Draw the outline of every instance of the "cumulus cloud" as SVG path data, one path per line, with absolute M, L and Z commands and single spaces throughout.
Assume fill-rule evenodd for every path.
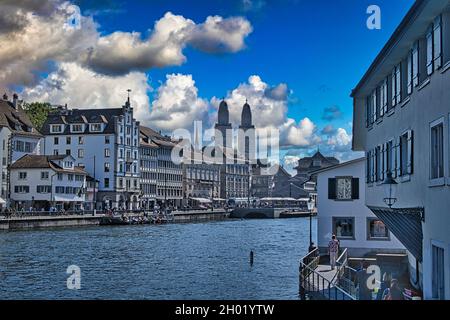
M 326 125 L 321 131 L 321 134 L 324 135 L 329 136 L 333 135 L 338 131 L 332 126 L 334 125 L 328 124 L 330 125 Z
M 341 118 L 343 114 L 339 106 L 335 105 L 333 106 L 331 106 L 324 109 L 324 113 L 323 114 L 322 119 L 328 121 L 332 121 Z
M 346 130 L 342 128 L 338 128 L 333 136 L 329 137 L 327 143 L 331 148 L 333 150 L 337 152 L 346 152 L 351 150 L 351 146 L 352 136 L 348 134 Z
M 191 129 L 194 121 L 199 121 L 208 122 L 208 102 L 198 96 L 198 90 L 191 75 L 172 74 L 166 76 L 166 82 L 161 85 L 157 91 L 156 98 L 153 102 L 151 112 L 144 118 L 144 122 L 163 131 L 173 131 L 177 129 Z
M 253 116 L 253 123 L 258 130 L 275 129 L 280 129 L 280 147 L 290 146 L 307 147 L 321 139 L 315 134 L 316 130 L 316 126 L 310 119 L 306 118 L 297 121 L 287 116 L 288 108 L 288 99 L 291 92 L 286 84 L 282 83 L 272 86 L 263 81 L 260 76 L 254 75 L 249 77 L 248 81 L 239 85 L 236 89 L 230 91 L 226 98 L 229 107 L 230 115 L 230 121 L 235 125 L 239 125 L 241 120 L 242 107 L 247 99 L 250 104 Z M 213 106 L 217 109 L 221 99 L 213 98 L 211 101 Z
M 148 118 L 149 109 L 149 101 L 148 92 L 151 88 L 146 74 L 137 72 L 133 72 L 121 77 L 114 77 L 97 74 L 90 70 L 82 67 L 75 63 L 62 63 L 57 71 L 52 72 L 46 79 L 40 82 L 37 86 L 25 88 L 21 94 L 25 101 L 43 101 L 58 105 L 63 105 L 67 104 L 70 108 L 119 108 L 124 104 L 127 94 L 126 89 L 131 89 L 131 103 L 135 111 L 135 117 L 139 120 Z
M 95 42 L 97 37 L 96 24 L 91 18 L 83 17 L 81 21 L 83 28 L 65 28 L 67 21 L 76 8 L 65 1 L 56 6 L 56 1 L 15 1 L 16 5 L 2 2 L 0 6 L 0 17 L 4 18 L 12 12 L 21 17 L 22 26 L 15 25 L 21 30 L 11 29 L 7 32 L 0 32 L 0 64 L 2 68 L 0 75 L 0 86 L 7 87 L 25 85 L 31 85 L 38 81 L 40 74 L 50 72 L 53 68 L 55 63 L 73 61 L 78 58 L 78 54 L 88 46 Z M 6 12 L 3 8 L 9 8 Z
M 68 1 L 58 0 L 45 0 L 41 1 L 27 0 L 5 0 L 0 3 L 0 63 L 3 71 L 0 75 L 0 86 L 29 86 L 40 80 L 40 76 L 55 70 L 59 63 L 75 62 L 102 75 L 122 76 L 134 71 L 146 72 L 151 68 L 182 65 L 186 60 L 183 51 L 185 47 L 191 46 L 207 53 L 233 53 L 245 48 L 245 39 L 252 31 L 252 26 L 245 18 L 239 17 L 223 18 L 219 16 L 208 17 L 204 23 L 197 24 L 193 21 L 180 15 L 175 15 L 169 12 L 156 22 L 148 37 L 144 39 L 140 32 L 124 32 L 118 31 L 105 35 L 100 34 L 98 25 L 92 17 L 77 15 L 79 22 L 74 28 L 67 23 L 80 10 Z

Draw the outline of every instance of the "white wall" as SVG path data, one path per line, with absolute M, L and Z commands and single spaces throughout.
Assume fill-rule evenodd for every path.
M 83 163 L 86 171 L 92 176 L 94 175 L 94 155 L 95 157 L 95 178 L 100 181 L 99 190 L 113 191 L 115 181 L 114 177 L 115 165 L 115 138 L 114 134 L 107 135 L 103 134 L 92 134 L 78 135 L 74 134 L 69 136 L 71 137 L 71 144 L 66 144 L 66 139 L 67 135 L 53 135 L 45 137 L 45 155 L 54 155 L 54 150 L 58 150 L 59 155 L 65 155 L 67 149 L 71 149 L 71 154 L 75 159 L 75 165 L 78 166 Z M 105 162 L 110 163 L 110 171 L 108 174 L 104 170 Z M 84 157 L 79 159 L 78 155 L 78 149 L 84 149 Z M 109 177 L 109 188 L 104 188 L 104 179 Z M 105 158 L 105 148 L 110 148 L 110 157 Z M 110 136 L 110 144 L 105 144 L 105 136 Z M 84 138 L 84 144 L 78 144 L 80 135 Z M 58 145 L 54 145 L 54 138 L 59 137 L 59 141 Z
M 362 254 L 371 250 L 392 251 L 404 250 L 403 246 L 391 232 L 389 241 L 371 240 L 367 239 L 368 230 L 367 229 L 367 218 L 377 218 L 365 205 L 365 160 L 363 160 L 343 166 L 327 170 L 319 174 L 317 187 L 318 193 L 318 246 L 322 248 L 327 247 L 333 233 L 333 217 L 355 217 L 355 240 L 341 240 L 341 246 L 349 249 L 349 254 Z M 350 177 L 359 178 L 359 200 L 345 201 L 328 200 L 328 179 L 339 177 Z
M 61 198 L 68 202 L 85 202 L 85 196 L 79 197 L 75 194 L 56 194 L 55 189 L 57 187 L 71 187 L 80 188 L 85 185 L 85 175 L 82 181 L 75 181 L 75 172 L 73 181 L 68 181 L 68 173 L 63 173 L 63 178 L 60 182 L 56 176 L 52 177 L 56 172 L 51 169 L 13 169 L 11 172 L 11 199 L 15 201 L 32 201 L 33 196 L 35 201 L 52 201 L 51 197 L 52 193 L 41 194 L 43 193 L 37 193 L 37 185 L 46 185 L 51 186 L 53 180 L 53 195 L 56 200 Z M 30 188 L 29 193 L 15 193 L 15 186 L 29 186 Z M 19 180 L 19 172 L 27 172 L 27 176 L 25 180 Z M 41 180 L 41 172 L 49 172 L 49 178 L 45 180 Z

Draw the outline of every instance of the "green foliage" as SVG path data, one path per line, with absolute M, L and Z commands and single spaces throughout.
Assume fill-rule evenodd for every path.
M 34 126 L 38 130 L 42 129 L 43 126 L 47 118 L 48 114 L 52 112 L 54 109 L 49 103 L 33 102 L 31 103 L 25 103 L 23 107 L 24 111 L 26 112 Z

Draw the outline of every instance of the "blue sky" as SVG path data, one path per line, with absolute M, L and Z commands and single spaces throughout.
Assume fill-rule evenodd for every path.
M 318 126 L 330 122 L 323 118 L 324 109 L 335 105 L 341 107 L 342 117 L 333 121 L 333 125 L 347 128 L 352 119 L 352 101 L 349 96 L 351 90 L 356 84 L 413 3 L 412 0 L 394 1 L 390 0 L 374 1 L 359 0 L 271 1 L 260 1 L 261 5 L 256 9 L 244 10 L 242 1 L 236 0 L 187 1 L 175 0 L 125 1 L 79 1 L 82 10 L 114 8 L 116 12 L 97 15 L 96 20 L 101 24 L 101 31 L 106 34 L 117 30 L 146 32 L 152 25 L 168 11 L 185 16 L 197 22 L 202 22 L 209 15 L 234 16 L 245 16 L 252 24 L 254 30 L 246 40 L 247 47 L 239 53 L 223 55 L 210 55 L 188 48 L 185 52 L 189 62 L 181 66 L 150 70 L 149 74 L 154 84 L 165 79 L 165 74 L 174 73 L 192 74 L 203 97 L 225 96 L 227 91 L 246 81 L 250 75 L 257 74 L 269 84 L 286 83 L 293 92 L 290 99 L 288 115 L 296 120 L 308 115 Z M 380 6 L 382 15 L 382 30 L 366 29 L 367 7 L 373 4 Z
M 208 127 L 214 122 L 219 99 L 225 97 L 229 104 L 232 123 L 236 124 L 246 97 L 252 106 L 255 124 L 261 128 L 280 128 L 284 162 L 293 164 L 299 157 L 313 152 L 319 147 L 326 153 L 344 160 L 351 158 L 351 137 L 352 103 L 350 93 L 413 3 L 413 0 L 269 0 L 129 0 L 43 0 L 38 4 L 28 5 L 23 2 L 0 4 L 0 41 L 12 52 L 21 53 L 13 57 L 0 50 L 0 64 L 4 70 L 0 75 L 0 87 L 16 89 L 26 101 L 40 101 L 64 105 L 74 108 L 99 108 L 120 106 L 126 98 L 126 89 L 131 88 L 136 117 L 144 124 L 169 133 L 176 129 L 191 126 L 195 120 L 202 120 Z M 381 10 L 381 30 L 369 30 L 365 24 L 369 16 L 366 12 L 369 5 L 378 5 Z M 67 16 L 73 12 L 74 4 L 81 8 L 81 22 L 77 28 L 66 28 Z

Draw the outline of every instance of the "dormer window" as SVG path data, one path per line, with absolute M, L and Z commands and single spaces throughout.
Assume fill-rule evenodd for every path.
M 83 132 L 84 130 L 83 125 L 81 124 L 73 124 L 71 128 L 71 132 L 76 133 Z
M 90 127 L 90 131 L 93 132 L 101 132 L 102 129 L 101 124 L 91 124 Z
M 320 167 L 322 165 L 322 161 L 320 160 L 314 160 L 313 162 L 313 166 L 316 167 Z
M 51 125 L 51 132 L 54 133 L 61 133 L 62 131 L 62 125 Z

